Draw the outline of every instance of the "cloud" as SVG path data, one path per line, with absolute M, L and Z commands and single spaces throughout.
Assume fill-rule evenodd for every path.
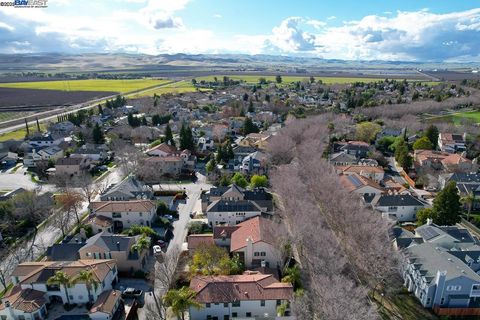
M 327 20 L 333 20 L 337 18 L 336 16 L 331 16 L 327 17 Z
M 181 28 L 185 26 L 184 25 L 181 18 L 175 17 L 170 17 L 162 18 L 160 17 L 158 18 L 152 22 L 153 27 L 156 29 Z
M 6 23 L 2 22 L 0 22 L 0 29 L 2 29 L 12 32 L 10 31 L 14 31 L 15 29 L 14 27 Z
M 291 52 L 311 51 L 315 49 L 315 37 L 314 35 L 304 31 L 299 28 L 299 24 L 305 20 L 300 17 L 291 17 L 282 21 L 279 26 L 273 28 L 272 33 L 264 45 L 270 49 L 276 48 L 282 52 L 286 53 Z
M 326 22 L 318 20 L 313 19 L 309 19 L 311 20 L 306 21 L 306 24 L 313 26 L 314 28 L 318 30 L 326 26 L 327 24 Z
M 216 18 L 222 18 L 222 15 L 220 14 L 214 14 L 213 17 Z

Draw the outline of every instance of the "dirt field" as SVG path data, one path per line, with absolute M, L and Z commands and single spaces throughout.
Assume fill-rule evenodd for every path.
M 28 89 L 6 88 L 0 88 L 0 112 L 23 111 L 45 110 L 52 107 L 59 106 L 74 105 L 82 102 L 115 94 L 115 92 L 99 91 L 69 91 L 48 90 Z

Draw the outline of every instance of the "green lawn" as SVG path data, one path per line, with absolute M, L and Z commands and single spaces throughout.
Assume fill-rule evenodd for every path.
M 13 88 L 36 89 L 71 91 L 107 91 L 123 93 L 134 91 L 163 84 L 169 82 L 169 80 L 161 79 L 139 79 L 119 80 L 97 79 L 91 79 L 87 80 L 76 80 L 54 81 L 23 82 L 15 83 L 0 83 L 0 87 Z
M 24 128 L 2 134 L 0 134 L 0 142 L 10 140 L 21 140 L 25 138 L 26 134 L 26 130 L 27 129 Z M 29 125 L 30 133 L 36 132 L 37 130 L 37 126 L 35 125 L 31 125 L 30 127 Z M 39 128 L 43 131 L 46 130 L 46 125 L 41 123 Z
M 456 123 L 457 123 L 462 119 L 467 119 L 477 122 L 475 123 L 480 123 L 480 111 L 469 111 L 471 112 L 456 113 L 450 116 L 451 119 Z

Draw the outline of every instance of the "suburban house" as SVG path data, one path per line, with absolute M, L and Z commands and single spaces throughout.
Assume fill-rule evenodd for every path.
M 55 175 L 58 176 L 72 177 L 81 175 L 90 168 L 90 163 L 89 159 L 85 158 L 72 158 L 61 158 L 56 161 L 55 168 Z
M 150 156 L 163 157 L 169 156 L 176 155 L 180 152 L 178 150 L 176 147 L 166 143 L 162 143 L 158 145 L 151 148 L 146 151 L 146 154 Z
M 358 159 L 354 156 L 343 151 L 342 152 L 338 152 L 331 155 L 330 160 L 329 160 L 332 165 L 337 166 L 344 166 L 353 165 L 358 163 Z
M 156 215 L 156 205 L 153 201 L 147 200 L 134 200 L 130 201 L 102 201 L 92 202 L 90 206 L 93 215 L 98 216 L 102 216 L 112 221 L 113 227 L 115 231 L 130 227 L 133 225 L 139 225 L 150 226 Z M 95 225 L 95 221 L 91 220 L 92 229 L 96 232 L 100 229 L 104 230 L 102 226 Z
M 417 171 L 432 170 L 443 170 L 447 172 L 472 172 L 477 171 L 478 167 L 477 164 L 459 154 L 428 150 L 415 150 L 414 157 L 415 167 Z
M 214 149 L 214 142 L 212 138 L 204 136 L 200 137 L 199 136 L 197 143 L 197 150 L 201 152 L 209 151 Z
M 359 175 L 370 179 L 378 183 L 384 179 L 385 173 L 382 167 L 378 166 L 360 165 L 350 165 L 346 166 L 335 166 L 336 173 L 339 174 L 350 175 L 355 173 Z
M 235 225 L 237 228 L 231 235 L 230 253 L 238 253 L 244 262 L 246 268 L 254 268 L 263 267 L 275 269 L 281 267 L 282 267 L 282 256 L 280 251 L 275 247 L 276 241 L 276 237 L 274 233 L 275 223 L 268 219 L 260 217 L 255 217 Z
M 212 234 L 192 234 L 187 237 L 187 248 L 190 254 L 193 254 L 198 247 L 202 246 L 215 245 L 214 239 Z
M 384 193 L 385 191 L 379 184 L 374 181 L 364 177 L 356 173 L 348 175 L 343 175 L 342 173 L 339 177 L 339 180 L 343 187 L 350 192 L 358 194 L 362 196 L 367 195 L 372 197 L 376 195 Z
M 143 164 L 148 167 L 155 168 L 156 172 L 163 176 L 170 176 L 172 177 L 179 176 L 182 172 L 184 168 L 184 159 L 179 156 L 163 156 L 161 157 L 149 157 L 144 160 Z M 145 180 L 149 181 L 147 177 Z M 153 182 L 159 182 L 157 181 L 150 181 Z
M 146 185 L 142 182 L 133 176 L 129 176 L 123 180 L 119 183 L 110 185 L 104 193 L 100 197 L 100 201 L 116 201 L 139 200 L 148 200 L 153 198 L 153 192 L 152 188 Z
M 58 138 L 51 134 L 47 133 L 47 134 L 40 135 L 42 134 L 36 134 L 31 137 L 28 139 L 28 143 L 33 147 L 45 147 L 49 146 L 58 145 L 64 140 L 64 138 L 60 136 Z
M 442 151 L 450 153 L 461 152 L 466 151 L 466 133 L 462 134 L 440 133 L 438 139 L 438 146 L 440 149 Z
M 241 169 L 244 173 L 249 174 L 266 174 L 267 172 L 266 161 L 267 163 L 267 155 L 264 153 L 260 151 L 256 151 L 256 152 L 250 154 L 243 159 L 241 165 Z
M 430 222 L 416 229 L 414 234 L 410 234 L 411 242 L 404 242 L 409 238 L 408 234 L 398 233 L 403 238 L 402 242 L 407 243 L 403 248 L 406 255 L 402 268 L 405 287 L 416 296 L 424 308 L 431 308 L 439 315 L 459 316 L 480 315 L 480 274 L 480 248 L 467 230 L 454 226 L 444 227 L 436 225 Z
M 90 309 L 89 316 L 91 320 L 107 320 L 114 319 L 119 314 L 123 313 L 124 309 L 123 306 L 123 302 L 121 298 L 121 292 L 117 290 L 109 290 L 102 293 L 98 298 Z
M 100 145 L 86 144 L 80 147 L 71 154 L 70 157 L 74 157 L 87 158 L 91 161 L 94 162 L 99 163 L 103 161 L 108 159 L 109 155 L 108 152 L 108 148 L 104 145 Z
M 38 150 L 37 153 L 40 156 L 41 160 L 56 160 L 62 157 L 63 157 L 63 150 L 59 147 L 55 145 L 47 147 Z
M 111 259 L 115 260 L 119 272 L 129 273 L 130 274 L 136 271 L 143 270 L 145 266 L 148 252 L 148 249 L 145 249 L 140 252 L 132 248 L 141 236 L 139 235 L 135 236 L 115 235 L 103 231 L 88 239 L 84 245 L 78 251 L 80 258 L 85 260 L 90 259 L 98 260 L 99 259 Z
M 449 181 L 455 181 L 458 189 L 461 196 L 464 197 L 470 194 L 473 194 L 477 200 L 473 202 L 473 210 L 480 210 L 480 173 L 453 173 L 453 174 L 440 175 L 439 181 L 442 190 Z
M 72 133 L 75 127 L 75 126 L 72 122 L 68 121 L 62 121 L 64 122 L 60 122 L 52 124 L 49 128 L 49 130 L 52 134 L 56 134 L 66 136 Z
M 206 212 L 208 220 L 209 225 L 212 226 L 220 225 L 224 224 L 229 225 L 235 225 L 247 219 L 257 216 L 261 215 L 262 209 L 254 201 L 246 200 L 216 200 L 210 204 L 207 208 Z
M 231 241 L 231 237 L 234 231 L 238 229 L 238 226 L 217 225 L 219 226 L 213 226 L 213 238 L 214 242 L 217 246 L 226 248 L 230 250 Z
M 45 319 L 47 313 L 46 304 L 59 302 L 64 304 L 68 303 L 85 304 L 89 302 L 96 301 L 103 292 L 108 291 L 112 289 L 112 284 L 117 281 L 117 270 L 114 260 L 79 260 L 77 261 L 58 262 L 54 261 L 32 262 L 27 262 L 19 264 L 13 271 L 11 276 L 12 278 L 13 288 L 8 291 L 2 299 L 0 307 L 0 319 Z M 56 271 L 61 271 L 73 279 L 83 270 L 91 271 L 94 278 L 98 285 L 96 289 L 92 286 L 88 286 L 82 280 L 78 280 L 68 288 L 62 285 L 52 284 L 47 284 L 48 279 L 55 275 Z
M 371 200 L 370 205 L 376 210 L 382 213 L 382 216 L 387 217 L 400 222 L 412 221 L 416 221 L 416 212 L 420 209 L 424 208 L 427 206 L 425 203 L 409 194 L 395 194 L 393 195 L 377 195 Z
M 253 318 L 257 319 L 264 318 L 275 318 L 277 314 L 277 308 L 283 304 L 289 304 L 293 296 L 293 288 L 291 284 L 280 282 L 271 275 L 248 271 L 241 275 L 221 276 L 195 276 L 190 283 L 190 288 L 196 292 L 196 301 L 202 305 L 202 309 L 197 309 L 193 307 L 189 308 L 190 319 L 218 319 Z
M 338 149 L 338 151 L 342 151 L 350 155 L 354 156 L 358 159 L 362 158 L 366 158 L 371 148 L 370 144 L 362 141 L 350 141 L 346 142 L 341 142 L 337 143 Z
M 8 168 L 16 165 L 16 164 L 18 160 L 18 154 L 13 152 L 6 152 L 0 154 L 0 164 L 1 168 Z
M 191 171 L 195 168 L 196 158 L 189 150 L 180 151 L 174 146 L 164 143 L 158 145 L 153 147 L 146 151 L 146 154 L 150 156 L 150 157 L 144 160 L 144 165 L 155 168 L 155 169 L 160 175 L 177 176 L 184 172 Z

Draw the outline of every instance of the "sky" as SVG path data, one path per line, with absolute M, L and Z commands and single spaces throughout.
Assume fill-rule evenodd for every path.
M 47 0 L 47 8 L 26 8 L 0 7 L 0 53 L 35 53 L 54 52 L 75 54 L 86 53 L 137 53 L 154 55 L 182 53 L 191 54 L 264 54 L 315 57 L 327 59 L 413 61 L 480 62 L 480 2 L 473 0 L 448 1 L 444 0 L 337 0 L 333 1 L 315 0 L 111 0 Z

